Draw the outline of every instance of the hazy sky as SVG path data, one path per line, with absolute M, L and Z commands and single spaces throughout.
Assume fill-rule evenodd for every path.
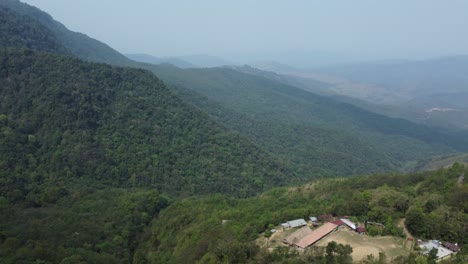
M 363 59 L 422 58 L 456 54 L 468 54 L 468 1 L 464 0 L 190 0 L 134 0 L 22 0 L 49 13 L 72 30 L 81 32 L 103 41 L 123 53 L 146 53 L 158 56 L 204 54 L 223 56 L 233 60 L 280 60 L 291 63 L 302 64 L 308 61 L 334 59 L 341 57 L 345 59 Z

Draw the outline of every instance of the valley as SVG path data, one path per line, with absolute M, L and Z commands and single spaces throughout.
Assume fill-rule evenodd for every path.
M 260 69 L 271 71 L 283 76 L 281 80 L 306 90 L 325 95 L 331 96 L 371 111 L 394 117 L 398 117 L 435 127 L 441 127 L 465 130 L 468 124 L 466 101 L 467 97 L 466 86 L 467 80 L 464 72 L 468 62 L 467 56 L 454 56 L 418 61 L 396 61 L 370 62 L 340 66 L 332 66 L 320 68 L 304 69 L 296 69 L 285 66 L 281 67 L 272 67 L 268 65 L 259 65 Z M 450 111 L 437 111 L 437 109 L 445 109 Z M 323 83 L 322 87 L 318 86 L 317 82 Z

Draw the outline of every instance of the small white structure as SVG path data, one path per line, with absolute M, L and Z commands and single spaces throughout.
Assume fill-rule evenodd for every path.
M 355 223 L 354 223 L 348 219 L 343 218 L 341 219 L 340 220 L 349 227 L 354 230 L 356 230 L 357 227 Z
M 275 229 L 271 229 L 270 231 L 272 234 L 277 232 L 277 230 Z
M 318 218 L 316 217 L 309 217 L 310 221 L 313 223 L 317 223 L 318 222 Z
M 420 245 L 420 246 L 422 250 L 421 254 L 427 255 L 429 252 L 430 251 L 435 248 L 439 251 L 437 251 L 437 256 L 438 260 L 446 258 L 453 254 L 454 254 L 454 252 L 444 247 L 436 240 L 431 240 L 427 242 Z

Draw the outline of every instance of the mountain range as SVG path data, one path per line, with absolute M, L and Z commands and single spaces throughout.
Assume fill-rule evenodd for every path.
M 205 68 L 218 67 L 228 65 L 233 65 L 233 63 L 220 57 L 204 55 L 181 56 L 175 57 L 156 57 L 151 55 L 145 54 L 127 54 L 126 56 L 134 61 L 153 64 L 170 64 L 177 67 L 182 68 Z
M 297 86 L 306 90 L 330 96 L 372 111 L 395 117 L 405 118 L 411 121 L 435 127 L 447 127 L 453 129 L 461 129 L 466 130 L 468 126 L 467 112 L 468 107 L 467 103 L 468 82 L 466 75 L 468 68 L 468 57 L 461 55 L 416 61 L 398 60 L 353 64 L 307 69 L 297 69 L 276 63 L 257 64 L 256 67 L 267 71 L 271 71 L 283 76 L 283 79 L 293 83 Z M 327 84 L 326 89 L 317 88 L 316 82 L 322 82 Z
M 206 118 L 225 127 L 230 131 L 254 145 L 272 159 L 278 166 L 290 171 L 287 181 L 297 182 L 318 177 L 325 177 L 410 169 L 420 160 L 439 155 L 446 155 L 465 151 L 468 147 L 466 133 L 447 130 L 442 131 L 396 118 L 391 118 L 365 110 L 349 103 L 305 91 L 289 83 L 273 79 L 268 76 L 248 73 L 238 68 L 219 68 L 183 69 L 168 65 L 156 65 L 132 61 L 104 44 L 85 35 L 69 31 L 62 25 L 54 20 L 47 14 L 35 8 L 16 1 L 3 1 L 2 5 L 12 10 L 29 23 L 35 23 L 35 27 L 48 32 L 55 46 L 60 47 L 55 53 L 75 56 L 81 59 L 145 69 L 151 71 L 168 84 L 168 92 L 184 101 L 188 108 L 207 114 Z M 324 82 L 316 81 L 312 84 L 319 89 L 328 89 Z M 99 53 L 97 57 L 90 56 L 94 53 Z M 35 38 L 33 34 L 24 38 Z
M 432 127 L 370 111 L 371 107 L 360 107 L 357 103 L 322 93 L 332 85 L 322 80 L 307 81 L 308 91 L 297 79 L 244 66 L 215 67 L 230 62 L 203 56 L 159 59 L 142 55 L 138 61 L 130 59 L 105 44 L 80 33 L 70 31 L 45 12 L 16 0 L 1 0 L 0 5 L 0 221 L 0 259 L 6 263 L 282 263 L 302 261 L 299 256 L 263 251 L 253 241 L 271 225 L 295 217 L 305 217 L 322 212 L 337 215 L 351 214 L 359 218 L 393 223 L 393 219 L 408 218 L 410 231 L 422 237 L 438 237 L 466 244 L 466 187 L 459 179 L 467 170 L 461 163 L 430 173 L 380 174 L 393 171 L 407 171 L 425 167 L 418 163 L 468 151 L 468 136 L 466 131 Z M 379 174 L 345 179 L 326 179 L 360 174 Z M 437 223 L 446 215 L 447 232 Z M 196 68 L 173 66 L 185 61 Z M 397 227 L 382 232 L 396 236 Z

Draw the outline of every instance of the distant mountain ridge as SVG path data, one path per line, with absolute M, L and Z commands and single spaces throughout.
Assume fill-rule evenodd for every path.
M 466 74 L 468 70 L 468 55 L 461 55 L 459 56 L 446 57 L 417 61 L 406 61 L 374 63 L 367 63 L 352 65 L 331 67 L 319 69 L 315 69 L 316 72 L 323 73 L 345 78 L 352 81 L 374 84 L 384 87 L 390 91 L 401 93 L 406 93 L 410 96 L 414 97 L 421 93 L 425 95 L 444 92 L 447 93 L 468 92 L 467 89 L 468 78 Z
M 138 53 L 140 54 L 126 54 L 127 57 L 135 61 L 153 64 L 171 64 L 177 67 L 182 68 L 191 68 L 200 67 L 193 64 L 183 60 L 176 57 L 156 57 L 151 55 Z
M 156 57 L 151 55 L 145 54 L 127 54 L 126 56 L 131 59 L 135 61 L 146 63 L 155 64 L 170 64 L 180 68 L 207 68 L 218 67 L 228 65 L 234 65 L 234 63 L 217 56 L 201 55 L 182 56 L 164 57 Z
M 332 97 L 368 110 L 394 117 L 404 118 L 411 121 L 435 127 L 442 127 L 452 129 L 468 129 L 468 80 L 466 73 L 468 69 L 468 56 L 461 55 L 417 61 L 403 60 L 391 60 L 308 69 L 295 69 L 287 66 L 276 67 L 276 63 L 255 66 L 262 70 L 275 72 L 276 76 L 266 75 L 261 72 L 246 68 L 238 70 L 275 79 L 302 89 L 323 95 Z M 455 110 L 451 112 L 434 112 L 430 113 L 426 111 L 433 108 L 451 108 Z
M 204 55 L 202 54 L 200 55 L 179 56 L 176 58 L 178 58 L 198 66 L 200 68 L 210 68 L 223 66 L 228 65 L 232 65 L 237 64 L 233 62 L 217 56 L 208 55 Z
M 407 109 L 409 119 L 435 126 L 444 126 L 468 130 L 468 55 L 460 55 L 417 61 L 407 61 L 380 63 L 376 64 L 372 63 L 365 64 L 326 68 L 315 70 L 321 73 L 347 79 L 353 82 L 365 83 L 379 87 L 380 90 L 374 90 L 378 93 L 383 92 L 396 100 L 388 103 L 396 108 Z M 436 113 L 428 115 L 427 110 L 433 108 L 454 108 L 455 112 Z M 347 93 L 353 93 L 353 89 L 349 89 Z

